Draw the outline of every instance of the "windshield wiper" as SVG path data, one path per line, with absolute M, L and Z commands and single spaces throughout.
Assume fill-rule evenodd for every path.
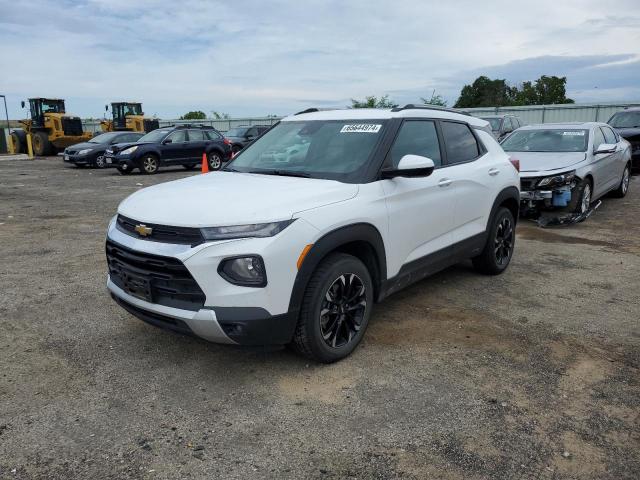
M 222 168 L 222 171 L 235 172 L 239 172 L 239 171 L 233 168 L 229 167 L 226 167 Z
M 307 178 L 311 178 L 311 175 L 303 172 L 290 171 L 282 170 L 253 170 L 246 173 L 270 175 L 296 177 Z

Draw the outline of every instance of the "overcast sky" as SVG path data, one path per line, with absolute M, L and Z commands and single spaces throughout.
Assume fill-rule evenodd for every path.
M 568 76 L 568 95 L 579 102 L 602 101 L 640 101 L 640 14 L 638 0 L 580 1 L 559 0 L 511 1 L 338 1 L 210 1 L 92 0 L 82 1 L 0 0 L 0 94 L 7 94 L 11 118 L 23 117 L 18 102 L 31 96 L 65 97 L 68 112 L 83 116 L 102 116 L 105 103 L 120 100 L 142 101 L 145 113 L 171 119 L 190 110 L 227 112 L 234 116 L 247 115 L 287 114 L 310 106 L 346 106 L 351 98 L 387 94 L 398 103 L 415 102 L 435 90 L 453 104 L 462 86 L 482 74 L 516 83 L 534 79 L 543 74 Z

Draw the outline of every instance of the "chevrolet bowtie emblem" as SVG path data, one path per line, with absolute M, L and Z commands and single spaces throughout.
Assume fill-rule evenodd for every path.
M 137 233 L 142 236 L 146 236 L 151 235 L 151 234 L 153 230 L 151 227 L 147 227 L 146 225 L 142 224 L 137 224 L 134 229 Z

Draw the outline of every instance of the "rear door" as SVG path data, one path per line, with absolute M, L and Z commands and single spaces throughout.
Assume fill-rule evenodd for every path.
M 452 237 L 453 243 L 457 243 L 485 231 L 493 201 L 493 194 L 498 188 L 499 178 L 505 166 L 492 161 L 489 155 L 468 124 L 449 120 L 440 122 L 446 153 L 445 164 L 442 171 L 443 175 L 452 181 L 456 193 L 454 201 L 451 205 L 453 209 L 454 225 L 452 231 Z
M 622 174 L 625 166 L 624 155 L 624 147 L 618 142 L 618 138 L 612 129 L 606 126 L 601 126 L 605 139 L 606 143 L 616 145 L 616 152 L 610 156 L 607 162 L 607 166 L 609 175 L 608 188 L 612 188 L 617 187 L 622 177 Z
M 188 158 L 192 159 L 196 161 L 201 159 L 206 147 L 204 131 L 202 130 L 192 129 L 188 131 Z
M 432 159 L 436 167 L 431 176 L 412 178 L 398 177 L 381 181 L 389 216 L 389 236 L 390 242 L 389 255 L 393 255 L 393 264 L 404 265 L 439 251 L 445 252 L 451 243 L 451 230 L 453 226 L 453 206 L 455 202 L 455 187 L 442 171 L 442 156 L 436 122 L 432 120 L 412 120 L 408 119 L 403 121 L 385 161 L 384 168 L 395 168 L 403 156 L 409 154 L 421 155 Z

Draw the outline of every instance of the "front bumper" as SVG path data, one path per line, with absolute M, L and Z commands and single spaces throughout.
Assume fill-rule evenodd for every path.
M 145 254 L 168 257 L 179 260 L 186 268 L 205 295 L 204 303 L 191 310 L 153 303 L 132 295 L 108 279 L 107 288 L 118 303 L 129 312 L 148 323 L 172 330 L 195 335 L 213 342 L 246 345 L 282 345 L 290 342 L 297 322 L 298 312 L 288 310 L 297 271 L 296 258 L 306 244 L 302 239 L 312 238 L 318 231 L 301 218 L 286 228 L 299 230 L 286 235 L 279 234 L 274 237 L 233 240 L 207 243 L 195 246 L 161 243 L 131 236 L 118 229 L 114 219 L 110 224 L 107 237 L 109 241 L 131 250 Z M 229 257 L 250 254 L 261 255 L 265 261 L 268 283 L 265 288 L 257 288 L 233 285 L 220 276 L 217 271 L 219 263 Z
M 64 153 L 63 160 L 65 162 L 77 165 L 90 165 L 94 164 L 94 157 L 90 154 L 81 155 Z
M 128 157 L 121 158 L 114 155 L 109 154 L 105 154 L 105 167 L 110 168 L 121 168 L 126 165 L 126 168 L 131 169 L 137 168 L 136 162 L 132 158 Z
M 535 190 L 531 191 L 520 191 L 520 201 L 539 201 L 547 199 L 551 199 L 553 195 L 553 192 L 549 190 Z

